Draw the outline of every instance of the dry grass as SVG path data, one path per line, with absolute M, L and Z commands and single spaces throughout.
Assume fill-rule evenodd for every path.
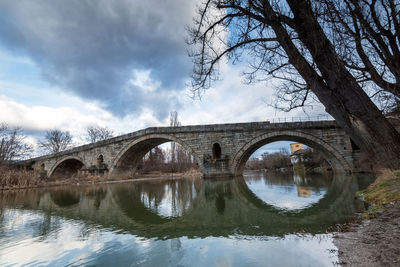
M 190 179 L 198 179 L 203 177 L 203 176 L 202 172 L 198 169 L 191 169 L 187 171 L 183 173 L 182 172 L 182 177 Z
M 39 176 L 40 176 L 38 172 L 30 170 L 26 170 L 4 167 L 0 167 L 0 190 L 8 190 L 21 189 L 42 187 L 49 186 L 54 186 L 84 184 L 92 184 L 102 182 L 106 180 L 104 177 L 95 176 L 91 175 L 86 175 L 77 177 L 54 179 L 40 179 Z
M 145 174 L 137 174 L 137 177 L 135 178 L 148 178 L 165 177 L 169 177 L 180 178 L 195 179 L 203 177 L 203 175 L 199 169 L 190 169 L 184 172 L 171 172 L 155 171 Z
M 375 181 L 366 189 L 359 193 L 364 197 L 367 202 L 371 204 L 370 209 L 363 215 L 366 217 L 372 216 L 378 212 L 385 210 L 388 206 L 393 204 L 400 203 L 400 170 L 394 171 L 386 170 L 382 170 L 381 173 Z
M 23 170 L 4 167 L 0 167 L 0 190 L 9 190 L 33 188 L 44 187 L 78 185 L 91 185 L 111 181 L 117 181 L 129 179 L 133 177 L 117 177 L 109 178 L 106 176 L 97 176 L 88 174 L 64 178 L 40 179 L 40 176 L 38 172 L 30 170 Z M 168 177 L 194 179 L 202 178 L 202 173 L 196 169 L 192 169 L 182 173 L 169 173 L 157 172 L 150 174 L 140 176 L 141 178 L 164 177 Z
M 86 175 L 72 176 L 74 177 L 64 178 L 58 178 L 50 180 L 44 180 L 41 182 L 41 186 L 52 186 L 71 185 L 75 185 L 94 184 L 110 180 L 113 180 L 111 179 L 107 179 L 107 177 L 105 176 L 97 176 L 89 174 L 84 174 Z
M 16 189 L 36 187 L 40 184 L 40 182 L 38 178 L 38 173 L 37 173 L 33 171 L 14 169 L 5 167 L 0 167 L 0 189 Z

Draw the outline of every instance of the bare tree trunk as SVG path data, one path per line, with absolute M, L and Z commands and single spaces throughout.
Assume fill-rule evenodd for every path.
M 226 0 L 216 1 L 208 0 L 200 11 L 198 18 L 195 22 L 196 26 L 190 31 L 192 38 L 189 44 L 194 45 L 199 45 L 191 55 L 194 59 L 193 86 L 195 92 L 199 92 L 200 88 L 208 88 L 211 82 L 218 79 L 218 62 L 227 56 L 239 61 L 242 52 L 249 51 L 251 57 L 260 58 L 249 64 L 253 70 L 248 74 L 249 82 L 257 81 L 257 73 L 279 78 L 287 82 L 296 89 L 285 91 L 290 95 L 289 100 L 290 108 L 304 105 L 311 90 L 325 107 L 327 112 L 333 116 L 341 127 L 346 131 L 357 145 L 368 153 L 375 162 L 377 167 L 400 168 L 400 135 L 377 108 L 357 82 L 356 77 L 351 74 L 339 57 L 332 44 L 327 37 L 317 19 L 321 11 L 318 1 L 287 0 L 282 3 L 278 1 L 256 1 Z M 222 31 L 219 27 L 231 34 L 227 41 L 219 35 Z M 298 80 L 292 67 L 296 69 L 302 79 Z M 231 27 L 240 29 L 240 31 L 230 31 Z

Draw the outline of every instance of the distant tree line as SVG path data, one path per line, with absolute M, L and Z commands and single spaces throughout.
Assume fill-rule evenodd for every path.
M 246 165 L 246 169 L 257 170 L 264 169 L 268 170 L 273 171 L 279 170 L 283 168 L 291 168 L 290 155 L 287 149 L 282 149 L 278 152 L 272 153 L 265 152 L 261 154 L 261 158 L 254 157 L 249 159 Z
M 272 153 L 264 152 L 261 156 L 261 158 L 250 158 L 246 164 L 246 169 L 253 170 L 267 170 L 271 171 L 286 170 L 291 170 L 293 166 L 291 162 L 289 153 L 287 149 L 282 149 L 278 152 Z M 303 149 L 298 164 L 304 164 L 305 170 L 312 171 L 321 166 L 324 169 L 328 169 L 329 165 L 320 153 L 310 148 L 305 148 L 307 149 Z

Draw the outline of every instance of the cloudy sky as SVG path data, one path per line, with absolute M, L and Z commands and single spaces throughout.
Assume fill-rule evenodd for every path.
M 222 79 L 204 93 L 201 100 L 193 100 L 187 86 L 192 67 L 185 42 L 187 35 L 185 28 L 191 24 L 196 10 L 196 1 L 184 0 L 148 1 L 128 0 L 34 0 L 0 0 L 0 121 L 13 126 L 22 126 L 32 143 L 41 138 L 46 130 L 57 128 L 70 131 L 75 137 L 74 142 L 80 145 L 84 140 L 85 127 L 92 125 L 106 126 L 118 133 L 126 133 L 152 126 L 167 126 L 169 122 L 168 116 L 171 111 L 177 111 L 182 125 L 262 121 L 277 117 L 306 116 L 301 109 L 286 113 L 277 111 L 266 104 L 273 103 L 273 85 L 266 83 L 245 85 L 240 74 L 244 66 L 227 64 L 222 67 Z M 318 106 L 305 111 L 311 116 L 326 113 Z

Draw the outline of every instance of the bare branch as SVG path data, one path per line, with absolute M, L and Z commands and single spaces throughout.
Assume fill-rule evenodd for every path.
M 92 143 L 99 141 L 108 139 L 113 137 L 114 134 L 113 131 L 106 127 L 93 126 L 89 126 L 86 130 L 87 130 L 87 138 L 86 136 L 87 141 L 91 142 Z
M 32 151 L 32 146 L 25 142 L 26 137 L 23 133 L 22 128 L 18 127 L 11 127 L 6 124 L 2 123 L 0 126 L 0 165 L 12 162 L 12 161 L 21 159 L 29 155 Z
M 68 131 L 62 131 L 57 129 L 53 129 L 53 130 L 46 131 L 44 140 L 43 140 L 39 142 L 39 146 L 46 150 L 47 152 L 54 153 L 60 152 L 65 150 L 71 145 L 72 141 L 72 137 Z

